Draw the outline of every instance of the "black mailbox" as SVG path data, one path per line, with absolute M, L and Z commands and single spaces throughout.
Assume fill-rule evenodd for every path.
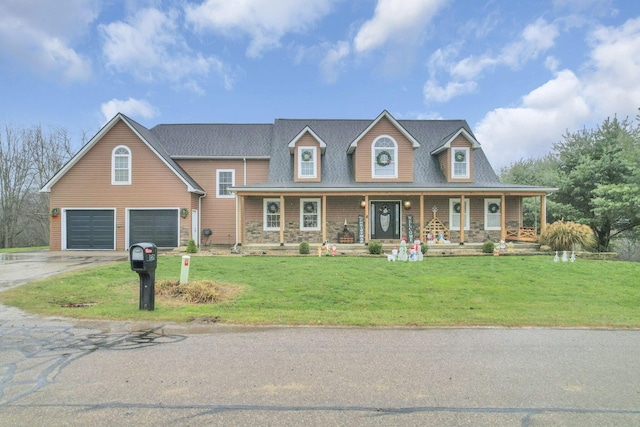
M 152 243 L 138 243 L 130 246 L 130 257 L 131 269 L 138 273 L 140 281 L 140 297 L 139 310 L 154 310 L 155 298 L 155 272 L 157 265 L 157 246 Z
M 132 245 L 130 248 L 130 254 L 131 270 L 138 272 L 146 272 L 157 269 L 157 248 L 155 244 L 151 243 L 138 243 Z

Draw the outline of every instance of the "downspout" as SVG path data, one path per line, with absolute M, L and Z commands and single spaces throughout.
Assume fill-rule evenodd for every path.
M 198 204 L 198 247 L 202 246 L 201 245 L 201 237 L 202 231 L 201 233 L 202 209 L 202 199 L 207 195 L 206 193 L 200 196 L 199 195 Z
M 233 249 L 235 251 L 237 251 L 237 245 L 239 241 L 239 228 L 240 224 L 237 223 L 238 217 L 239 204 L 239 200 L 236 192 L 236 204 L 235 202 L 236 208 L 235 217 L 236 221 L 235 234 L 236 234 L 235 239 L 235 243 Z M 247 186 L 247 161 L 246 157 L 243 157 L 243 186 Z

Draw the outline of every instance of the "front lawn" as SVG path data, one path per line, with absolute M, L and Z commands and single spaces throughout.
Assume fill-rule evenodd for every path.
M 156 296 L 155 311 L 138 311 L 139 291 L 138 277 L 125 262 L 61 276 L 11 289 L 0 295 L 0 302 L 39 314 L 83 318 L 118 319 L 140 319 L 164 321 L 189 321 L 195 319 L 215 319 L 221 322 L 239 324 L 397 326 L 527 326 L 640 327 L 640 263 L 577 259 L 574 263 L 553 262 L 553 256 L 524 256 L 427 258 L 422 262 L 388 263 L 385 258 L 369 257 L 191 257 L 190 280 L 209 280 L 222 284 L 237 285 L 242 289 L 234 300 L 222 304 L 196 305 Z M 155 280 L 180 278 L 181 257 L 161 256 Z

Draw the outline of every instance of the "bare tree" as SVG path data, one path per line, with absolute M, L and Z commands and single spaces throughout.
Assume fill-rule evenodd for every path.
M 46 135 L 39 124 L 31 128 L 19 130 L 12 126 L 6 124 L 4 134 L 0 134 L 0 246 L 7 247 L 41 245 L 47 244 L 49 229 L 48 206 L 48 195 L 39 193 L 38 189 L 53 176 L 72 155 L 70 139 L 65 129 L 55 129 Z

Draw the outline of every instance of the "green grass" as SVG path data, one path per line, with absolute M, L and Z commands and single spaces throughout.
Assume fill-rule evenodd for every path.
M 34 247 L 30 247 L 10 248 L 4 248 L 0 249 L 0 253 L 12 253 L 21 252 L 32 251 L 43 250 L 48 249 L 48 246 L 38 246 Z
M 192 257 L 190 280 L 207 280 L 240 286 L 244 291 L 233 301 L 216 305 L 192 305 L 156 298 L 156 311 L 138 311 L 139 286 L 138 277 L 125 262 L 61 276 L 15 288 L 0 294 L 1 302 L 40 314 L 84 318 L 119 319 L 154 319 L 160 321 L 188 321 L 194 318 L 219 317 L 221 322 L 239 324 L 348 325 L 367 326 L 521 326 L 525 325 L 548 326 L 640 327 L 640 263 L 577 259 L 575 263 L 554 263 L 551 256 L 452 257 L 427 259 L 413 263 L 389 263 L 382 257 Z M 179 279 L 181 258 L 164 256 L 159 259 L 156 279 Z M 87 302 L 96 305 L 80 308 L 65 308 L 61 305 Z

